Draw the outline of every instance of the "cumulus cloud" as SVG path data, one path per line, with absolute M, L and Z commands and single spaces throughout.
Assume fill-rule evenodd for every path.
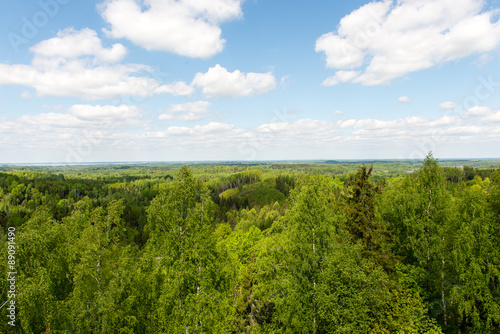
M 172 126 L 163 131 L 152 132 L 145 135 L 147 137 L 163 138 L 182 137 L 183 140 L 190 141 L 194 140 L 198 142 L 208 139 L 212 140 L 218 136 L 222 136 L 220 139 L 224 140 L 224 135 L 233 135 L 244 132 L 242 129 L 235 129 L 234 125 L 216 122 L 211 122 L 205 125 L 197 125 L 193 127 L 179 126 Z
M 110 105 L 74 105 L 68 108 L 66 112 L 62 113 L 51 112 L 47 113 L 31 114 L 21 116 L 16 120 L 20 124 L 29 125 L 37 127 L 46 131 L 53 131 L 57 132 L 66 131 L 72 131 L 70 129 L 77 129 L 86 130 L 96 128 L 104 128 L 114 129 L 123 128 L 136 125 L 140 122 L 141 115 L 140 110 L 136 107 L 123 104 L 118 106 Z
M 248 138 L 254 136 L 250 133 L 231 124 L 215 122 L 211 122 L 203 125 L 197 125 L 192 127 L 182 126 L 170 126 L 167 130 L 163 131 L 150 132 L 142 135 L 136 140 L 143 145 L 155 145 L 155 147 L 167 147 L 171 149 L 182 150 L 196 150 L 210 148 L 212 153 L 216 149 L 232 150 L 233 156 L 237 151 L 237 147 Z
M 169 93 L 176 96 L 189 96 L 193 94 L 194 90 L 193 86 L 189 85 L 182 81 L 181 81 L 170 84 L 159 86 L 155 91 L 157 93 Z
M 455 102 L 448 101 L 439 104 L 440 109 L 445 110 L 454 110 L 456 107 L 457 106 Z
M 341 115 L 344 113 L 340 110 L 336 110 L 332 112 L 334 113 L 332 114 L 337 115 Z
M 482 123 L 488 124 L 491 123 L 495 123 L 500 122 L 500 111 L 497 111 L 493 113 L 489 115 L 488 115 L 482 119 Z
M 58 32 L 56 37 L 45 40 L 29 49 L 39 57 L 46 57 L 55 58 L 60 57 L 64 59 L 75 59 L 84 56 L 93 56 L 96 61 L 105 62 L 116 62 L 120 61 L 125 57 L 127 50 L 123 45 L 118 43 L 109 48 L 104 48 L 96 32 L 88 28 L 83 29 L 78 31 L 72 28 L 68 28 Z
M 356 124 L 356 120 L 354 119 L 348 119 L 350 120 L 345 120 L 337 121 L 336 124 L 339 128 L 348 128 L 354 126 Z
M 45 113 L 30 115 L 24 115 L 20 117 L 18 121 L 22 124 L 34 126 L 38 126 L 42 131 L 51 129 L 58 132 L 58 128 L 83 128 L 89 124 L 78 119 L 78 118 L 68 114 L 49 112 L 51 113 Z
M 256 132 L 281 132 L 297 134 L 309 134 L 326 125 L 331 125 L 332 123 L 325 121 L 316 120 L 310 119 L 299 119 L 299 120 L 288 122 L 278 122 L 274 123 L 264 124 L 256 128 Z
M 387 0 L 371 2 L 345 16 L 340 22 L 337 31 L 326 33 L 317 39 L 315 48 L 316 52 L 324 52 L 327 67 L 350 72 L 351 77 L 332 77 L 331 83 L 336 84 L 348 81 L 365 85 L 377 85 L 388 84 L 394 79 L 415 71 L 425 69 L 474 54 L 482 55 L 495 49 L 500 43 L 500 23 L 493 20 L 494 12 L 483 10 L 484 2 L 480 0 L 426 0 L 420 1 L 408 0 L 394 1 Z M 358 75 L 354 75 L 357 69 L 363 70 Z
M 360 75 L 360 72 L 356 71 L 339 71 L 333 76 L 329 77 L 322 82 L 323 87 L 324 86 L 334 86 L 340 83 L 348 82 L 352 80 Z
M 361 128 L 366 130 L 377 129 L 391 129 L 409 127 L 415 128 L 419 127 L 423 127 L 427 128 L 432 127 L 439 127 L 451 125 L 455 124 L 459 124 L 462 120 L 460 118 L 451 116 L 445 116 L 435 119 L 427 119 L 415 116 L 409 116 L 409 117 L 386 121 L 385 120 L 371 119 L 366 119 L 358 120 L 354 126 L 354 128 Z
M 99 121 L 103 120 L 118 121 L 131 119 L 140 117 L 140 112 L 138 108 L 139 107 L 123 104 L 118 106 L 110 105 L 106 105 L 102 106 L 98 105 L 75 105 L 71 106 L 68 110 L 69 114 L 81 120 L 90 121 Z
M 465 111 L 464 112 L 465 115 L 474 116 L 476 117 L 481 116 L 485 116 L 489 115 L 493 112 L 489 107 L 479 106 L 475 106 Z
M 200 120 L 204 118 L 210 111 L 209 109 L 212 103 L 205 101 L 198 101 L 196 102 L 191 102 L 180 104 L 175 104 L 170 106 L 166 112 L 162 113 L 159 117 L 160 120 L 170 120 L 193 121 Z
M 210 122 L 209 124 L 205 125 L 202 126 L 198 125 L 194 127 L 194 131 L 198 131 L 202 133 L 219 133 L 229 131 L 233 129 L 234 125 L 216 122 Z
M 191 85 L 201 87 L 204 95 L 209 98 L 226 97 L 240 97 L 266 93 L 272 90 L 276 87 L 276 81 L 274 76 L 271 72 L 263 73 L 244 73 L 237 70 L 230 72 L 225 68 L 218 64 L 208 69 L 207 73 L 197 73 L 192 81 Z
M 95 32 L 89 29 L 79 30 L 67 29 L 58 33 L 57 37 L 40 42 L 31 48 L 34 55 L 31 65 L 15 64 L 0 64 L 0 85 L 18 85 L 35 88 L 38 96 L 78 97 L 88 100 L 104 99 L 130 95 L 144 97 L 165 93 L 184 96 L 192 94 L 193 88 L 182 82 L 164 85 L 154 78 L 154 71 L 151 67 L 139 64 L 122 64 L 118 63 L 123 57 L 126 51 L 121 44 L 116 44 L 109 48 L 103 47 Z
M 55 160 L 80 161 L 86 157 L 90 157 L 91 152 L 104 148 L 110 149 L 108 155 L 121 149 L 134 146 L 132 138 L 138 138 L 129 131 L 137 132 L 137 129 L 145 126 L 148 122 L 143 120 L 140 110 L 136 106 L 122 105 L 74 105 L 62 112 L 49 112 L 34 114 L 27 114 L 16 117 L 0 117 L 0 149 L 25 150 L 30 153 L 28 160 L 42 151 L 51 150 L 59 157 Z
M 476 134 L 481 133 L 485 129 L 479 126 L 458 126 L 456 127 L 449 128 L 444 130 L 442 134 L 445 135 L 463 135 Z
M 412 100 L 407 96 L 402 96 L 398 98 L 396 102 L 402 104 L 410 103 Z
M 222 51 L 225 41 L 221 36 L 220 24 L 229 21 L 242 17 L 241 4 L 244 0 L 214 0 L 208 1 L 200 0 L 106 0 L 99 7 L 102 17 L 109 24 L 110 29 L 106 30 L 107 35 L 114 38 L 125 38 L 146 49 L 164 51 L 195 58 L 208 58 Z

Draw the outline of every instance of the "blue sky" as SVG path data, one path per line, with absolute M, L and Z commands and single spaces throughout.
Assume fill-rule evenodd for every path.
M 421 158 L 431 149 L 438 158 L 474 158 L 499 157 L 500 139 L 500 1 L 458 0 L 345 1 L 211 0 L 101 0 L 97 1 L 51 0 L 0 3 L 0 163 L 53 162 L 227 160 Z

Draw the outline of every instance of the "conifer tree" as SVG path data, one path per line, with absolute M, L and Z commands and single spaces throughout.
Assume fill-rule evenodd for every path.
M 364 247 L 364 251 L 365 257 L 370 258 L 383 266 L 387 270 L 392 270 L 395 262 L 395 258 L 386 248 L 388 242 L 389 234 L 385 225 L 378 216 L 375 198 L 377 194 L 381 193 L 381 189 L 373 184 L 370 179 L 373 167 L 368 168 L 363 164 L 358 170 L 353 181 L 349 182 L 348 195 L 343 197 L 346 199 L 345 212 L 347 219 L 346 227 L 352 237 L 353 242 L 360 242 Z

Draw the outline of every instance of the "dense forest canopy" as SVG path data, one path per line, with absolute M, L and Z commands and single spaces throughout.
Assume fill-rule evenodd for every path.
M 8 281 L 2 281 L 0 332 L 38 333 L 500 333 L 500 171 L 490 162 L 439 162 L 430 154 L 417 165 L 404 162 L 372 161 L 360 166 L 350 162 L 233 164 L 149 165 L 42 167 L 6 166 L 0 173 L 1 272 L 8 273 L 9 231 L 15 230 L 16 260 L 16 327 L 7 323 Z

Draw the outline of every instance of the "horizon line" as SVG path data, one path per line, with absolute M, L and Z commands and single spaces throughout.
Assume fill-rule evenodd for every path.
M 102 165 L 123 165 L 130 164 L 134 165 L 149 164 L 181 164 L 185 163 L 189 164 L 198 163 L 237 163 L 242 164 L 284 162 L 288 163 L 301 162 L 354 162 L 371 162 L 386 161 L 409 162 L 425 161 L 425 156 L 424 158 L 414 159 L 392 158 L 367 158 L 361 159 L 357 158 L 348 159 L 344 158 L 334 159 L 287 159 L 265 160 L 184 160 L 162 161 L 154 161 L 150 160 L 142 161 L 107 161 L 55 162 L 20 162 L 6 163 L 0 162 L 0 167 L 9 166 L 41 166 L 45 165 L 62 166 L 60 167 L 69 166 Z M 495 158 L 435 158 L 439 161 L 462 161 L 499 160 L 500 162 L 500 157 Z

